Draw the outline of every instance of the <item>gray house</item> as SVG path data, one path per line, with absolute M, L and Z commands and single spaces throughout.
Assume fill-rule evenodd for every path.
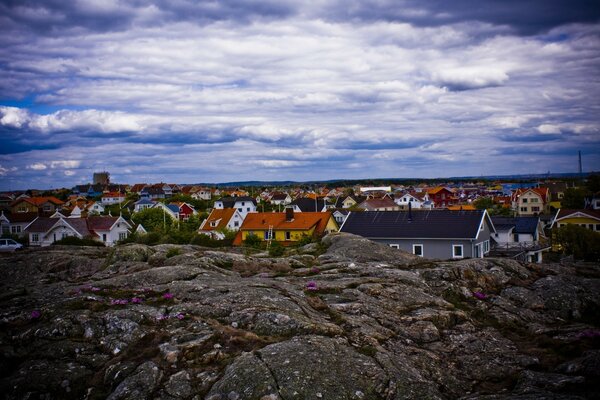
M 379 243 L 385 244 L 426 258 L 447 259 L 470 258 L 481 258 L 490 251 L 490 235 L 496 232 L 493 223 L 485 210 L 469 211 L 426 210 L 422 211 L 391 211 L 369 212 L 351 212 L 339 231 L 362 236 Z

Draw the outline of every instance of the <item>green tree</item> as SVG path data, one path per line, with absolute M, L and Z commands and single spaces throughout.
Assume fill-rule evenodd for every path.
M 584 208 L 585 202 L 585 197 L 587 193 L 586 189 L 578 188 L 569 188 L 565 190 L 563 199 L 561 201 L 561 208 L 566 209 L 580 209 Z
M 590 175 L 587 179 L 586 184 L 587 189 L 593 194 L 600 192 L 600 173 L 595 173 Z
M 568 224 L 556 229 L 553 236 L 553 241 L 560 246 L 565 254 L 569 255 L 573 255 L 575 259 L 582 259 L 588 261 L 600 261 L 600 233 L 591 230 L 574 224 Z
M 160 208 L 148 208 L 136 213 L 132 216 L 132 220 L 137 224 L 141 224 L 149 233 L 151 231 L 156 232 L 168 232 L 171 227 L 174 223 L 174 221 L 170 216 L 166 215 L 164 211 Z
M 478 210 L 489 209 L 493 208 L 494 207 L 494 203 L 492 198 L 486 197 L 481 197 L 476 200 L 475 200 L 473 204 Z

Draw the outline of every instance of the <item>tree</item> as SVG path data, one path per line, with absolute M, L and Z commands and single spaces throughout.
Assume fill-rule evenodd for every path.
M 574 224 L 568 224 L 557 229 L 554 233 L 553 238 L 556 244 L 560 245 L 564 253 L 568 255 L 573 255 L 575 259 L 582 259 L 588 261 L 596 261 L 600 260 L 600 233 L 591 230 Z
M 587 193 L 585 189 L 579 188 L 567 188 L 564 193 L 564 197 L 561 201 L 561 208 L 568 209 L 580 209 L 584 208 L 585 204 L 585 197 Z
M 587 189 L 593 194 L 600 192 L 600 173 L 595 173 L 588 176 L 586 184 Z
M 488 197 L 481 197 L 476 200 L 475 200 L 473 204 L 478 210 L 489 209 L 494 207 L 494 203 L 492 199 Z
M 151 231 L 156 232 L 166 232 L 170 229 L 174 222 L 171 216 L 165 215 L 165 211 L 159 208 L 147 208 L 133 215 L 132 219 L 135 223 L 140 224 L 149 232 Z

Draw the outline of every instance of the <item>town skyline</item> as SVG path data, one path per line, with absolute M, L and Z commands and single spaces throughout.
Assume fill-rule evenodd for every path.
M 600 169 L 600 59 L 600 10 L 588 1 L 479 2 L 476 8 L 468 1 L 445 2 L 393 1 L 223 1 L 207 3 L 148 1 L 80 1 L 73 3 L 33 0 L 26 3 L 8 2 L 0 3 L 0 36 L 5 44 L 0 51 L 0 190 L 67 187 L 88 182 L 94 171 L 109 170 L 115 182 L 214 183 L 248 181 L 311 181 L 402 178 L 429 179 L 471 176 L 525 175 L 577 171 L 577 152 L 582 151 L 584 172 Z

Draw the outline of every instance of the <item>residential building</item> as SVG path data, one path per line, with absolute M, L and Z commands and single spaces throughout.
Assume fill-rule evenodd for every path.
M 296 213 L 305 212 L 324 212 L 329 208 L 333 208 L 335 204 L 329 204 L 322 198 L 311 198 L 305 197 L 303 198 L 299 198 L 295 200 L 286 206 L 286 208 L 292 208 Z
M 600 232 L 600 211 L 589 209 L 580 209 L 576 210 L 560 209 L 556 214 L 552 222 L 551 228 L 559 228 L 568 225 L 575 225 L 583 227 L 596 232 Z
M 550 212 L 549 204 L 550 200 L 550 193 L 548 188 L 528 188 L 524 189 L 518 189 L 512 194 L 511 198 L 513 210 L 517 213 L 518 216 L 536 216 L 541 214 Z
M 236 208 L 244 218 L 250 213 L 255 213 L 257 210 L 257 204 L 256 199 L 248 196 L 240 196 L 236 197 L 224 197 L 214 202 L 214 209 Z
M 368 211 L 396 211 L 400 210 L 400 206 L 395 203 L 390 197 L 386 196 L 380 198 L 369 198 L 365 200 L 358 205 L 358 208 Z
M 107 246 L 111 246 L 119 240 L 125 239 L 128 235 L 129 230 L 133 227 L 122 217 L 100 216 L 94 216 L 86 218 L 64 218 L 38 217 L 26 227 L 25 231 L 29 236 L 29 242 L 30 246 L 47 246 L 53 243 L 70 236 L 74 236 L 81 239 L 89 237 L 102 242 Z
M 310 237 L 321 236 L 338 230 L 338 226 L 333 217 L 331 212 L 307 212 L 295 213 L 292 208 L 287 208 L 285 213 L 252 213 L 247 215 L 234 241 L 234 245 L 240 245 L 251 235 L 258 237 L 262 241 L 274 240 L 285 246 L 293 244 L 301 240 L 305 237 Z
M 223 209 L 213 209 L 209 215 L 201 224 L 197 233 L 210 235 L 212 237 L 218 239 L 225 239 L 224 230 L 238 231 L 242 225 L 244 218 L 240 212 L 235 208 L 225 208 Z
M 435 211 L 424 211 L 350 212 L 344 224 L 340 227 L 340 231 L 359 235 L 374 241 L 427 258 L 444 259 L 481 258 L 490 251 L 490 235 L 495 233 L 494 226 L 486 210 L 463 211 L 433 210 Z
M 432 189 L 427 190 L 427 194 L 429 198 L 433 203 L 435 208 L 445 208 L 448 206 L 456 204 L 458 202 L 458 198 L 452 190 L 446 187 L 437 187 Z
M 510 257 L 524 262 L 541 263 L 543 259 L 543 252 L 549 251 L 551 247 L 547 239 L 544 234 L 543 225 L 539 217 L 513 217 L 515 218 L 493 216 L 491 218 L 497 233 L 492 235 L 492 247 L 490 255 L 496 257 Z
M 103 194 L 101 198 L 101 203 L 106 206 L 107 205 L 120 204 L 124 202 L 125 200 L 125 193 L 115 192 L 109 192 L 104 194 Z
M 50 196 L 48 197 L 23 197 L 19 198 L 12 203 L 10 207 L 11 214 L 24 213 L 34 213 L 50 215 L 56 211 L 64 202 L 54 197 Z
M 151 208 L 155 206 L 156 202 L 151 200 L 147 198 L 143 198 L 134 203 L 134 212 L 139 212 L 148 208 Z

